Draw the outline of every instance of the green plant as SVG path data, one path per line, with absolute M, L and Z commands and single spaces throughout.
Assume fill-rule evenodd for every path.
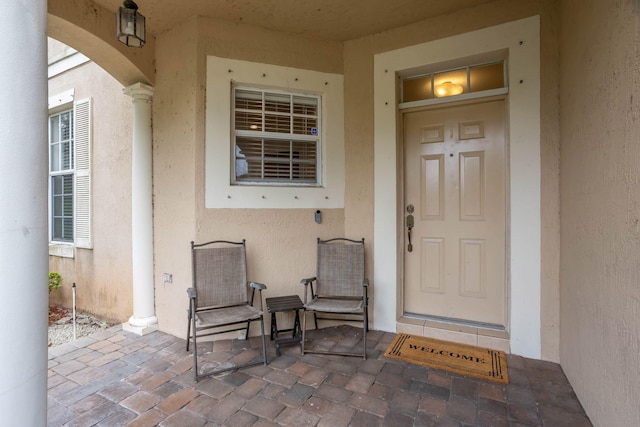
M 48 285 L 49 293 L 53 290 L 58 288 L 62 286 L 61 282 L 62 278 L 60 274 L 56 272 L 50 272 L 48 276 Z

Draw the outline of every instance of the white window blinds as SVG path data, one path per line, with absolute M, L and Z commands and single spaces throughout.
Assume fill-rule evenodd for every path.
M 234 170 L 232 181 L 237 184 L 291 184 L 318 185 L 319 151 L 321 136 L 319 131 L 320 119 L 320 97 L 276 91 L 266 91 L 253 88 L 235 87 L 233 105 Z

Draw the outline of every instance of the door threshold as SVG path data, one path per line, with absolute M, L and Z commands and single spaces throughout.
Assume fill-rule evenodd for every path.
M 427 337 L 499 350 L 510 353 L 510 338 L 509 334 L 504 327 L 493 325 L 475 323 L 456 320 L 413 315 L 407 313 L 397 320 L 396 327 L 397 332 Z
M 432 323 L 436 325 L 442 325 L 446 328 L 447 325 L 452 325 L 467 328 L 490 331 L 489 335 L 494 336 L 493 333 L 504 333 L 507 337 L 508 335 L 504 326 L 490 323 L 476 322 L 468 320 L 435 316 L 422 315 L 410 313 L 405 313 L 403 317 L 421 320 Z

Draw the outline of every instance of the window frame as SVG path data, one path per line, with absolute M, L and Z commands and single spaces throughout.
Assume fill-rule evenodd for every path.
M 231 159 L 230 172 L 230 185 L 235 186 L 253 186 L 262 187 L 266 186 L 285 187 L 322 187 L 322 156 L 324 139 L 322 130 L 323 100 L 322 94 L 240 83 L 231 81 L 231 122 L 230 127 L 231 131 L 230 146 Z M 261 140 L 260 167 L 261 179 L 238 179 L 237 171 L 238 157 L 238 138 Z M 288 162 L 289 166 L 289 178 L 278 179 L 265 177 L 265 164 L 269 161 L 276 164 L 283 164 L 288 163 L 278 156 L 269 157 L 266 153 L 265 141 L 276 142 L 274 141 L 289 142 Z M 261 95 L 261 109 L 238 109 L 236 103 L 236 96 L 238 91 L 254 92 Z M 240 110 L 247 113 L 261 114 L 260 130 L 242 129 L 237 129 L 236 112 Z M 293 143 L 313 143 L 315 154 L 314 162 L 295 161 L 291 154 L 294 152 Z M 267 95 L 282 96 L 289 97 L 290 107 L 288 112 L 271 111 L 267 109 L 265 99 Z M 266 131 L 266 115 L 289 117 L 289 132 Z M 295 117 L 302 118 L 315 118 L 315 125 L 310 128 L 315 130 L 315 134 L 294 133 Z M 294 100 L 297 97 L 315 101 L 315 115 L 296 113 L 294 107 Z M 315 179 L 293 179 L 295 165 L 303 165 L 306 164 L 313 164 Z
M 344 78 L 342 74 L 326 72 L 232 59 L 207 55 L 205 115 L 205 208 L 253 209 L 344 209 L 345 195 L 345 175 L 346 171 L 345 154 Z M 231 83 L 235 82 L 269 88 L 285 88 L 297 92 L 318 94 L 322 95 L 322 124 L 323 146 L 320 154 L 322 169 L 319 173 L 320 186 L 263 186 L 231 185 L 231 110 Z
M 74 248 L 93 249 L 92 220 L 92 123 L 92 97 L 74 101 L 74 89 L 49 98 L 48 130 L 47 143 L 49 169 L 48 174 L 48 217 L 49 255 L 72 258 L 76 255 Z M 55 238 L 53 216 L 54 212 L 53 187 L 52 177 L 64 175 L 72 176 L 72 230 L 73 238 L 65 240 Z M 69 168 L 62 171 L 52 171 L 51 144 L 51 117 L 71 111 L 72 133 L 73 138 L 70 149 L 71 163 Z
M 75 174 L 74 143 L 75 139 L 74 128 L 74 109 L 72 105 L 50 113 L 48 117 L 48 126 L 49 182 L 48 188 L 50 200 L 48 214 L 50 226 L 49 229 L 49 239 L 51 243 L 58 244 L 66 244 L 73 245 L 75 242 L 75 203 L 74 199 L 75 191 Z M 64 141 L 59 137 L 57 141 L 53 141 L 52 126 L 52 119 L 56 117 L 61 117 L 65 114 L 69 114 L 69 138 Z M 63 191 L 62 195 L 56 193 L 54 189 L 55 185 L 54 180 L 58 177 L 71 177 L 71 193 L 69 194 Z M 70 222 L 71 220 L 71 238 L 65 238 L 65 220 L 70 218 L 65 211 L 64 206 L 69 200 L 66 199 L 70 199 L 71 207 Z M 67 149 L 69 158 L 67 169 L 62 167 L 64 162 L 62 158 L 65 150 L 62 144 L 69 144 Z M 57 239 L 56 226 L 56 219 L 61 219 L 63 224 L 61 230 L 63 237 Z M 52 156 L 52 147 L 55 143 L 57 145 L 56 150 L 58 151 L 57 160 L 59 167 L 54 166 L 54 156 Z M 62 197 L 61 215 L 56 215 L 56 198 Z M 59 122 L 58 120 L 58 128 L 60 128 Z

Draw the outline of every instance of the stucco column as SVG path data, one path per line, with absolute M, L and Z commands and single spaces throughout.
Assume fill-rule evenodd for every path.
M 124 93 L 132 97 L 133 107 L 132 179 L 132 258 L 133 280 L 133 307 L 134 311 L 128 322 L 123 325 L 124 329 L 143 335 L 157 329 L 157 319 L 155 315 L 154 292 L 153 235 L 152 182 L 152 104 L 153 88 L 140 82 L 124 89 Z
M 0 270 L 2 274 L 2 306 L 0 310 L 0 424 L 8 426 L 45 426 L 47 413 L 47 323 L 48 301 L 47 280 L 48 270 L 47 201 L 48 161 L 47 134 L 47 0 L 31 0 L 5 3 L 0 18 L 0 51 L 5 59 L 0 62 L 0 90 L 6 102 L 0 103 L 0 212 Z

